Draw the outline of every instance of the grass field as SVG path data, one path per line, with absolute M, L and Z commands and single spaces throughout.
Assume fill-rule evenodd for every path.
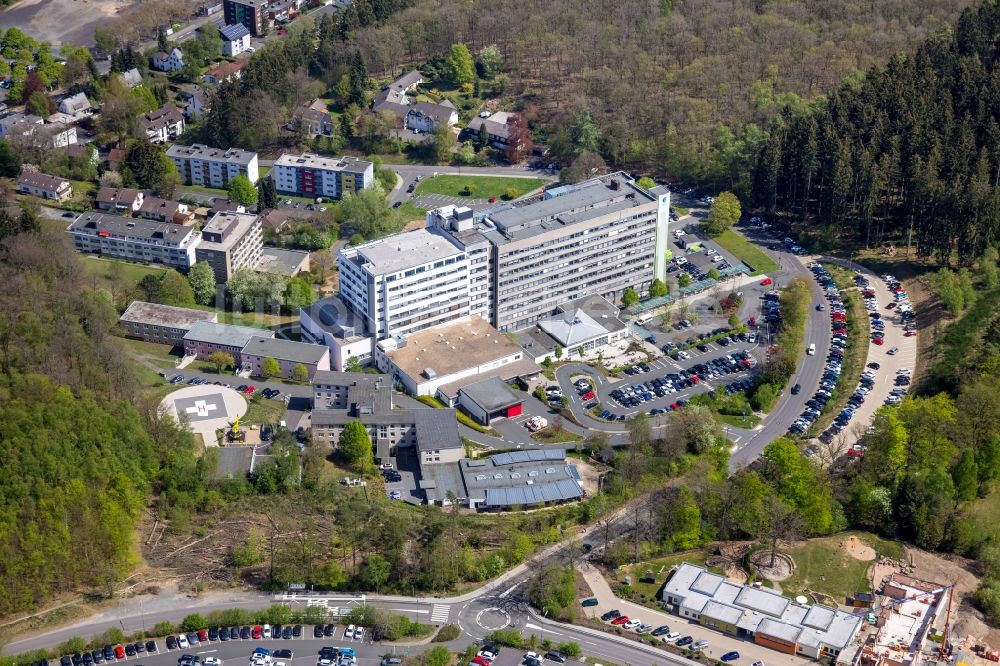
M 87 274 L 96 279 L 98 288 L 110 289 L 117 279 L 130 283 L 138 283 L 147 275 L 153 275 L 160 278 L 166 271 L 162 266 L 150 266 L 131 262 L 92 256 L 81 256 L 82 265 Z
M 519 197 L 544 185 L 545 181 L 537 178 L 480 176 L 470 175 L 441 175 L 432 177 L 421 182 L 416 189 L 416 194 L 439 194 L 448 196 L 474 198 L 503 197 L 507 189 L 512 188 L 517 192 L 515 198 Z M 475 187 L 471 194 L 465 189 L 470 185 Z
M 672 568 L 684 562 L 704 566 L 716 573 L 725 573 L 720 569 L 706 566 L 706 560 L 709 555 L 708 550 L 701 549 L 671 554 L 667 556 L 620 567 L 607 578 L 614 589 L 616 585 L 625 584 L 627 575 L 631 577 L 631 587 L 635 594 L 631 600 L 658 609 L 658 603 L 656 595 Z M 646 572 L 650 570 L 655 574 L 655 582 L 649 583 L 640 581 Z
M 759 248 L 747 240 L 741 235 L 731 229 L 712 239 L 722 247 L 734 255 L 740 260 L 752 268 L 755 275 L 774 271 L 778 268 L 778 264 L 770 258 Z
M 248 400 L 248 409 L 241 421 L 246 423 L 269 424 L 278 423 L 283 417 L 286 411 L 286 406 L 283 400 L 274 400 L 261 397 Z
M 875 550 L 877 554 L 897 558 L 902 556 L 903 550 L 899 543 L 886 540 L 865 532 L 851 532 L 829 537 L 809 540 L 787 551 L 797 565 L 791 577 L 780 583 L 785 595 L 797 595 L 809 588 L 829 595 L 842 604 L 846 597 L 856 592 L 869 592 L 870 588 L 866 575 L 867 569 L 873 562 L 855 559 L 840 544 L 853 534 Z
M 422 220 L 426 220 L 426 210 L 416 206 L 410 202 L 406 202 L 397 210 L 404 221 Z
M 583 438 L 579 435 L 563 428 L 557 429 L 551 426 L 539 431 L 531 434 L 532 439 L 545 443 L 553 443 L 574 442 L 579 441 Z

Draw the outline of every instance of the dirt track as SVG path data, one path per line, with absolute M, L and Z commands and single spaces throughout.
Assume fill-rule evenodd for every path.
M 129 3 L 112 0 L 21 0 L 15 4 L 0 11 L 0 23 L 4 28 L 17 27 L 36 39 L 47 41 L 57 47 L 65 43 L 80 46 L 89 46 L 94 44 L 94 28 L 114 17 L 116 8 Z

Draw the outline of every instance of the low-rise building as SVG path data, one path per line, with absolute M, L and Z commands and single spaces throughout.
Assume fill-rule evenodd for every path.
M 333 133 L 333 124 L 331 115 L 326 109 L 326 104 L 319 99 L 311 103 L 305 102 L 296 110 L 287 126 L 292 131 L 301 131 L 310 136 L 324 135 L 330 137 Z
M 556 349 L 561 349 L 567 357 L 579 356 L 581 350 L 585 353 L 597 353 L 627 339 L 630 334 L 628 325 L 619 318 L 620 309 L 598 294 L 579 298 L 559 306 L 546 318 L 540 320 L 530 327 L 515 332 L 514 336 L 518 343 L 533 360 L 540 364 L 547 358 L 556 359 Z
M 497 112 L 485 118 L 477 117 L 470 121 L 463 133 L 462 139 L 477 140 L 481 133 L 485 125 L 489 144 L 500 149 L 507 147 L 510 136 L 509 120 L 517 114 L 506 112 Z
M 160 344 L 181 345 L 184 337 L 196 322 L 217 322 L 217 313 L 187 308 L 157 304 L 140 301 L 133 301 L 119 319 L 127 337 Z
M 458 406 L 475 420 L 486 427 L 495 419 L 500 418 L 511 418 L 521 415 L 522 411 L 524 398 L 513 391 L 508 384 L 494 376 L 464 386 L 458 390 Z
M 291 218 L 291 214 L 286 211 L 272 209 L 266 211 L 262 216 L 262 223 L 264 228 L 276 232 L 280 232 L 288 223 Z
M 240 352 L 240 364 L 242 368 L 249 369 L 252 375 L 261 376 L 264 362 L 268 359 L 274 359 L 280 369 L 276 376 L 284 378 L 292 378 L 297 366 L 303 366 L 308 373 L 309 380 L 313 378 L 317 371 L 329 371 L 329 349 L 324 346 L 274 338 L 252 337 Z
M 37 126 L 41 125 L 45 122 L 41 117 L 29 114 L 17 113 L 11 113 L 0 118 L 0 138 L 13 138 L 19 136 L 30 136 L 37 130 Z
M 167 149 L 166 154 L 177 167 L 180 176 L 184 184 L 226 189 L 231 179 L 239 175 L 245 175 L 255 185 L 259 178 L 258 156 L 256 152 L 242 150 L 237 148 L 221 149 L 199 144 L 188 146 L 174 144 Z
M 194 213 L 188 209 L 188 205 L 184 203 L 163 199 L 154 196 L 144 197 L 142 204 L 137 212 L 137 216 L 145 219 L 182 225 L 193 224 L 194 220 Z
M 111 211 L 125 215 L 130 215 L 140 210 L 144 200 L 144 192 L 134 188 L 122 188 L 100 187 L 95 200 L 95 205 L 98 210 Z
M 216 282 L 220 284 L 228 282 L 234 272 L 242 268 L 255 268 L 260 261 L 263 247 L 262 228 L 259 216 L 252 214 L 230 212 L 216 213 L 201 230 L 202 239 L 196 250 L 197 261 L 205 261 L 212 267 L 215 274 Z
M 378 113 L 385 111 L 393 113 L 403 122 L 409 110 L 411 100 L 407 94 L 414 91 L 423 81 L 422 75 L 416 69 L 404 74 L 378 93 L 375 97 L 372 108 L 373 112 Z
M 240 365 L 240 355 L 243 349 L 255 337 L 274 337 L 273 331 L 265 329 L 208 322 L 195 322 L 183 337 L 184 353 L 188 356 L 192 355 L 201 360 L 206 360 L 212 353 L 220 351 L 233 355 L 235 361 Z
M 184 132 L 184 117 L 180 110 L 168 103 L 157 109 L 140 117 L 140 123 L 150 141 L 154 143 L 164 143 L 174 140 Z
M 77 143 L 78 139 L 78 135 L 77 126 L 61 122 L 53 122 L 51 123 L 46 123 L 38 127 L 33 135 L 36 144 L 46 148 L 63 148 Z
M 246 65 L 246 60 L 241 57 L 232 62 L 226 62 L 220 63 L 208 69 L 203 75 L 203 79 L 206 83 L 215 85 L 224 82 L 237 80 L 241 78 L 242 72 Z
M 24 169 L 17 180 L 17 193 L 26 194 L 54 201 L 63 201 L 73 197 L 72 183 L 67 179 L 52 176 L 33 170 Z
M 151 67 L 159 71 L 170 72 L 181 69 L 184 65 L 184 57 L 183 53 L 180 49 L 175 47 L 168 53 L 160 51 L 153 53 Z
M 359 421 L 368 429 L 377 460 L 384 463 L 401 454 L 399 448 L 410 448 L 416 453 L 421 466 L 457 462 L 464 454 L 464 448 L 459 437 L 454 409 L 437 410 L 427 408 L 405 409 L 393 409 L 391 379 L 383 375 L 336 372 L 317 372 L 313 379 L 312 441 L 336 448 L 344 428 L 352 421 Z
M 223 51 L 225 55 L 232 57 L 239 55 L 247 50 L 250 46 L 250 32 L 248 28 L 241 23 L 233 23 L 235 24 L 226 25 L 219 29 L 223 42 Z
M 300 333 L 303 340 L 328 346 L 331 353 L 331 368 L 338 371 L 344 371 L 351 359 L 356 359 L 360 365 L 369 365 L 372 359 L 373 345 L 373 338 L 365 333 L 365 323 L 345 305 L 339 297 L 329 297 L 317 301 L 306 307 L 300 309 Z
M 422 132 L 433 132 L 438 126 L 443 125 L 451 126 L 458 123 L 458 111 L 448 99 L 438 104 L 426 102 L 418 102 L 409 106 L 405 119 L 406 127 L 412 130 L 418 130 Z
M 133 89 L 142 85 L 143 85 L 142 75 L 137 68 L 132 68 L 118 75 L 123 84 L 130 89 Z
M 540 369 L 536 363 L 525 355 L 524 351 L 478 316 L 471 317 L 404 336 L 391 337 L 377 342 L 374 351 L 374 361 L 379 370 L 390 375 L 413 395 L 439 395 L 449 404 L 454 404 L 459 389 L 482 379 L 497 377 L 505 381 L 538 373 Z
M 663 601 L 670 612 L 712 628 L 788 654 L 798 654 L 816 659 L 825 657 L 837 662 L 850 663 L 850 658 L 841 658 L 850 647 L 863 622 L 862 617 L 819 604 L 809 605 L 795 601 L 769 589 L 733 583 L 724 576 L 710 572 L 705 568 L 685 562 L 676 569 L 663 588 Z
M 274 163 L 272 175 L 277 192 L 307 197 L 320 197 L 339 198 L 348 192 L 355 192 L 372 186 L 374 182 L 374 166 L 372 162 L 352 157 L 326 158 L 310 153 L 304 153 L 300 155 L 283 154 Z
M 58 103 L 58 110 L 61 112 L 71 116 L 77 116 L 85 114 L 92 109 L 92 105 L 85 93 L 81 92 L 76 94 L 65 97 Z
M 255 271 L 288 277 L 292 277 L 302 272 L 308 272 L 310 268 L 310 253 L 307 251 L 268 247 L 263 247 L 260 259 L 255 267 Z
M 187 84 L 178 90 L 178 98 L 183 104 L 183 111 L 185 118 L 189 121 L 196 119 L 208 111 L 210 107 L 208 92 L 200 86 L 195 84 Z
M 84 213 L 72 222 L 66 230 L 73 236 L 75 248 L 79 251 L 146 263 L 159 263 L 185 272 L 195 263 L 195 248 L 202 237 L 191 227 L 169 224 L 100 213 Z

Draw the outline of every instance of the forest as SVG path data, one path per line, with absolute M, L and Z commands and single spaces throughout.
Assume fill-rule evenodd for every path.
M 933 34 L 914 53 L 894 55 L 884 66 L 875 66 L 862 78 L 852 78 L 833 90 L 825 102 L 803 108 L 788 106 L 778 117 L 759 154 L 753 178 L 754 202 L 772 216 L 779 213 L 792 219 L 816 219 L 828 230 L 831 244 L 839 236 L 870 247 L 889 241 L 914 247 L 918 255 L 945 264 L 971 265 L 998 237 L 1000 218 L 1000 69 L 997 63 L 1000 10 L 995 3 L 983 3 L 981 8 L 964 10 L 954 29 Z

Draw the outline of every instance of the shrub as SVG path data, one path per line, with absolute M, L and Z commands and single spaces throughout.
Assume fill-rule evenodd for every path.
M 461 634 L 461 628 L 456 624 L 451 624 L 442 626 L 431 642 L 449 642 L 458 638 Z
M 505 190 L 503 197 L 507 201 L 515 199 L 517 196 L 517 191 L 515 187 L 510 187 Z
M 580 655 L 581 651 L 581 646 L 576 642 L 569 642 L 559 643 L 557 649 L 560 653 L 570 657 L 574 657 Z
M 524 639 L 518 631 L 511 629 L 500 629 L 492 632 L 487 636 L 486 640 L 491 643 L 512 647 L 521 648 L 524 644 Z
M 176 626 L 174 623 L 167 621 L 162 621 L 155 624 L 151 629 L 151 634 L 154 636 L 166 636 L 174 633 L 177 631 Z
M 203 616 L 199 614 L 192 614 L 183 618 L 180 627 L 181 630 L 185 632 L 197 631 L 198 630 L 207 629 L 209 625 L 207 619 Z

